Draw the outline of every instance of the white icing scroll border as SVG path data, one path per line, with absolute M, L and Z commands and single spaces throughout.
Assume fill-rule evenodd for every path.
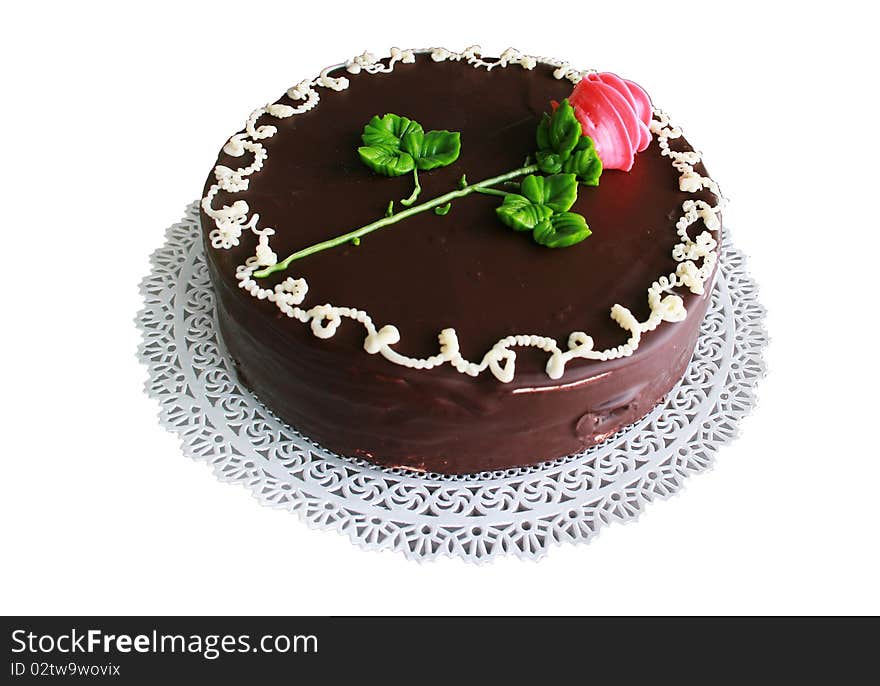
M 578 71 L 563 61 L 526 55 L 509 48 L 496 60 L 484 60 L 477 45 L 458 53 L 438 47 L 422 51 L 392 48 L 386 65 L 368 52 L 322 71 L 317 78 L 299 83 L 286 93 L 300 105 L 269 104 L 250 113 L 244 132 L 232 136 L 222 150 L 233 157 L 252 155 L 249 165 L 235 169 L 219 164 L 214 169 L 215 180 L 200 203 L 203 210 L 216 224 L 209 236 L 214 249 L 227 249 L 238 244 L 243 231 L 249 230 L 259 238 L 254 255 L 236 269 L 238 284 L 256 299 L 272 301 L 287 316 L 309 325 L 315 337 L 332 338 L 344 317 L 360 323 L 365 329 L 364 349 L 370 354 L 379 354 L 395 364 L 414 369 L 429 369 L 447 363 L 463 374 L 477 376 L 487 369 L 501 382 L 511 382 L 515 375 L 515 347 L 536 347 L 549 354 L 545 372 L 552 379 L 560 379 L 571 359 L 609 360 L 629 356 L 638 348 L 642 335 L 655 329 L 662 322 L 680 322 L 688 316 L 682 299 L 673 289 L 682 287 L 701 295 L 713 274 L 717 258 L 717 233 L 720 229 L 719 213 L 724 201 L 716 183 L 693 169 L 702 159 L 698 151 L 674 151 L 669 142 L 683 135 L 662 111 L 655 108 L 650 130 L 678 173 L 680 191 L 695 193 L 707 188 L 716 198 L 715 206 L 701 200 L 685 200 L 676 227 L 679 239 L 671 254 L 679 264 L 675 272 L 658 277 L 646 291 L 651 314 L 641 323 L 625 306 L 614 304 L 609 316 L 630 335 L 626 343 L 603 350 L 593 350 L 593 340 L 586 332 L 574 331 L 569 336 L 565 350 L 551 337 L 531 334 L 506 336 L 491 347 L 479 363 L 467 360 L 461 355 L 456 331 L 450 327 L 438 333 L 439 353 L 427 358 L 406 357 L 391 347 L 400 341 L 400 331 L 391 323 L 377 328 L 367 311 L 325 303 L 306 309 L 300 307 L 309 290 L 306 280 L 289 277 L 271 289 L 261 287 L 252 275 L 259 268 L 277 263 L 277 254 L 271 249 L 270 238 L 276 232 L 272 227 L 259 227 L 259 214 L 251 212 L 244 199 L 216 209 L 212 203 L 219 192 L 238 193 L 248 190 L 250 176 L 260 170 L 269 153 L 260 141 L 278 133 L 275 125 L 257 123 L 264 116 L 282 119 L 311 110 L 321 102 L 317 87 L 340 92 L 350 85 L 346 76 L 330 77 L 330 73 L 344 68 L 349 73 L 383 74 L 392 72 L 397 63 L 414 63 L 418 54 L 425 54 L 435 61 L 465 61 L 476 68 L 494 69 L 517 65 L 530 70 L 540 63 L 555 67 L 554 77 L 577 83 L 590 71 Z M 700 220 L 706 228 L 692 241 L 687 229 Z

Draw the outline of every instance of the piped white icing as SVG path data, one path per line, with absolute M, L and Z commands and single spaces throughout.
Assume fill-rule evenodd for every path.
M 415 51 L 411 49 L 406 50 L 402 50 L 398 48 L 391 48 L 387 66 L 383 64 L 380 59 L 368 52 L 366 52 L 347 61 L 344 66 L 346 70 L 351 74 L 357 74 L 363 71 L 372 74 L 392 72 L 396 63 L 401 62 L 405 64 L 410 64 L 415 62 Z
M 564 351 L 555 339 L 537 335 L 510 335 L 498 341 L 477 363 L 462 357 L 456 332 L 450 327 L 439 332 L 439 353 L 425 359 L 405 356 L 391 348 L 400 341 L 400 332 L 392 323 L 377 328 L 366 311 L 326 304 L 305 309 L 301 308 L 309 289 L 305 280 L 289 277 L 272 289 L 262 287 L 252 274 L 261 267 L 278 263 L 269 241 L 275 230 L 258 227 L 259 218 L 242 199 L 215 209 L 212 202 L 221 190 L 231 193 L 246 191 L 249 176 L 260 170 L 268 155 L 261 141 L 277 134 L 277 127 L 269 124 L 257 125 L 262 116 L 284 119 L 313 109 L 321 101 L 317 87 L 339 92 L 350 86 L 347 77 L 331 77 L 329 73 L 343 69 L 349 73 L 390 74 L 397 63 L 412 64 L 418 53 L 427 53 L 432 61 L 464 61 L 476 68 L 495 69 L 517 65 L 530 70 L 540 63 L 554 66 L 554 77 L 576 83 L 593 70 L 579 71 L 567 63 L 549 58 L 527 56 L 510 47 L 497 59 L 483 59 L 477 45 L 456 53 L 439 47 L 421 51 L 392 48 L 386 63 L 368 52 L 322 71 L 316 79 L 303 81 L 286 91 L 289 98 L 300 103 L 295 106 L 274 103 L 253 111 L 246 122 L 244 132 L 233 135 L 222 150 L 231 157 L 253 156 L 249 165 L 236 169 L 217 164 L 214 171 L 216 181 L 202 200 L 202 209 L 216 224 L 208 235 L 214 249 L 227 249 L 238 245 L 243 232 L 250 229 L 258 238 L 255 254 L 235 270 L 239 286 L 257 299 L 271 301 L 287 316 L 309 325 L 316 338 L 331 338 L 345 318 L 358 322 L 367 330 L 363 346 L 368 354 L 380 354 L 392 363 L 415 369 L 429 369 L 448 363 L 461 373 L 476 377 L 487 369 L 501 382 L 511 382 L 515 376 L 516 347 L 535 347 L 549 354 L 545 372 L 552 380 L 561 378 L 570 359 L 610 360 L 632 355 L 639 345 L 642 335 L 655 329 L 662 322 L 680 322 L 688 316 L 682 298 L 672 290 L 680 286 L 701 295 L 717 261 L 717 241 L 711 232 L 720 230 L 719 213 L 723 200 L 716 182 L 694 171 L 702 156 L 696 151 L 673 151 L 669 142 L 681 136 L 681 132 L 662 111 L 655 109 L 651 127 L 663 154 L 679 173 L 679 190 L 693 194 L 706 188 L 718 199 L 715 206 L 701 200 L 685 200 L 676 228 L 680 240 L 673 250 L 673 258 L 679 263 L 675 272 L 657 278 L 646 291 L 651 315 L 641 323 L 625 306 L 614 304 L 609 316 L 630 335 L 625 343 L 605 350 L 595 350 L 592 337 L 581 331 L 571 332 Z M 700 220 L 706 229 L 692 241 L 687 230 Z

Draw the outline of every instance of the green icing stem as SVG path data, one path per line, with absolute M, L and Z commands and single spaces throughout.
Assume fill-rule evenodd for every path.
M 418 167 L 413 167 L 414 189 L 409 197 L 400 201 L 403 206 L 408 207 L 412 205 L 418 197 L 421 191 L 418 174 Z
M 285 270 L 292 262 L 310 255 L 345 244 L 380 229 L 394 224 L 406 218 L 432 209 L 476 192 L 484 192 L 491 186 L 538 171 L 538 165 L 528 165 L 498 176 L 490 178 L 457 190 L 452 191 L 433 199 L 409 208 L 391 216 L 380 219 L 348 233 L 310 246 L 296 252 L 274 265 L 255 272 L 253 276 L 257 278 L 264 278 L 274 273 Z
M 479 188 L 475 191 L 482 194 L 499 196 L 504 198 L 512 193 L 491 188 Z

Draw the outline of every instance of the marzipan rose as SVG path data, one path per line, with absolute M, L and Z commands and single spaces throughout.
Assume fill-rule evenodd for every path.
M 652 139 L 649 127 L 652 114 L 650 99 L 642 88 L 633 82 L 621 78 L 612 73 L 591 73 L 576 85 L 569 100 L 580 123 L 584 134 L 592 138 L 604 168 L 629 171 L 633 164 L 635 153 L 645 150 Z

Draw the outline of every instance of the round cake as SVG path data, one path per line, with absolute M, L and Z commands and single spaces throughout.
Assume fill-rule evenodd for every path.
M 603 440 L 651 411 L 682 377 L 691 358 L 714 278 L 720 233 L 720 194 L 693 148 L 636 84 L 608 73 L 577 70 L 566 63 L 509 50 L 492 59 L 471 48 L 462 52 L 398 50 L 381 59 L 366 53 L 289 89 L 278 101 L 253 111 L 242 130 L 227 140 L 205 186 L 200 215 L 220 331 L 240 380 L 272 411 L 299 432 L 332 451 L 386 466 L 441 473 L 469 473 L 523 466 L 574 453 Z

